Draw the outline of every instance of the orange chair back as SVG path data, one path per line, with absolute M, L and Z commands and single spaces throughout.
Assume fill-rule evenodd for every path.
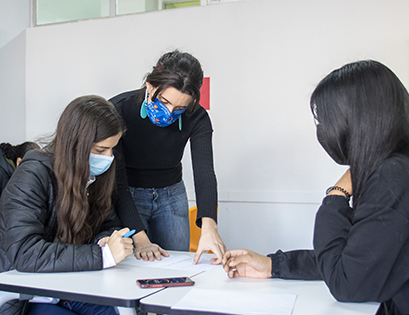
M 198 247 L 198 245 L 201 235 L 201 228 L 200 228 L 196 225 L 197 213 L 197 206 L 195 206 L 189 209 L 190 234 L 190 246 L 189 251 L 192 252 L 196 252 Z M 209 251 L 209 253 L 214 253 L 211 251 Z
M 201 234 L 201 229 L 196 225 L 197 211 L 197 206 L 195 206 L 189 209 L 190 233 L 190 246 L 189 251 L 192 252 L 196 252 L 197 250 Z

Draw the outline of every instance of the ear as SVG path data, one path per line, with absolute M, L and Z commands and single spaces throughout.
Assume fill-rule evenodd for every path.
M 149 104 L 152 100 L 153 90 L 153 86 L 148 82 L 146 82 L 146 89 L 148 93 L 147 96 L 148 94 L 148 102 Z
M 148 102 L 154 101 L 153 100 L 152 98 L 157 88 L 153 87 L 152 83 L 146 82 L 146 86 L 148 93 Z
M 19 157 L 16 159 L 16 166 L 17 168 L 20 163 L 22 159 Z

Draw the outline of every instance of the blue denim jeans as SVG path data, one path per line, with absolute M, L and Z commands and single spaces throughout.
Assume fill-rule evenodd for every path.
M 98 305 L 81 302 L 69 301 L 62 301 L 57 305 L 53 304 L 41 303 L 29 303 L 29 308 L 28 315 L 72 315 L 76 314 L 85 315 L 116 315 L 118 314 L 115 307 L 111 306 Z
M 147 234 L 151 242 L 157 244 L 167 250 L 173 250 L 188 251 L 190 243 L 189 213 L 187 196 L 184 183 L 181 180 L 179 183 L 163 188 L 141 188 L 129 187 L 135 204 L 141 218 L 147 229 Z

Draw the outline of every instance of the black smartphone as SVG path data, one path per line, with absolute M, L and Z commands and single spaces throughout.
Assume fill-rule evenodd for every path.
M 175 277 L 173 278 L 167 278 L 145 279 L 139 279 L 135 282 L 142 288 L 152 288 L 165 287 L 186 286 L 190 286 L 194 284 L 195 282 L 188 277 Z

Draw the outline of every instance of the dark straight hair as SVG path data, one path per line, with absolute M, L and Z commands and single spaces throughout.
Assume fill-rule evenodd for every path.
M 154 99 L 164 90 L 169 87 L 172 87 L 181 92 L 192 96 L 192 101 L 189 105 L 187 111 L 189 113 L 194 111 L 198 107 L 200 99 L 200 91 L 203 81 L 203 72 L 199 61 L 189 53 L 176 50 L 165 54 L 164 54 L 153 68 L 152 72 L 147 75 L 145 82 L 148 82 L 157 89 L 152 97 Z
M 48 149 L 55 155 L 54 170 L 58 186 L 56 205 L 57 221 L 58 225 L 57 236 L 60 241 L 68 243 L 79 244 L 90 241 L 98 230 L 111 209 L 111 197 L 113 190 L 115 178 L 115 161 L 108 170 L 98 177 L 94 183 L 87 188 L 87 184 L 90 174 L 89 158 L 93 144 L 123 133 L 125 129 L 121 118 L 112 104 L 103 98 L 95 95 L 77 97 L 66 107 L 59 120 L 55 136 Z
M 348 64 L 332 72 L 321 81 L 313 92 L 310 102 L 311 109 L 322 131 L 322 142 L 326 143 L 328 153 L 337 152 L 344 157 L 346 164 L 350 165 L 353 191 L 353 208 L 358 205 L 364 183 L 379 164 L 389 157 L 396 155 L 404 158 L 409 158 L 409 97 L 408 92 L 396 75 L 386 66 L 376 61 L 370 60 L 365 60 Z

